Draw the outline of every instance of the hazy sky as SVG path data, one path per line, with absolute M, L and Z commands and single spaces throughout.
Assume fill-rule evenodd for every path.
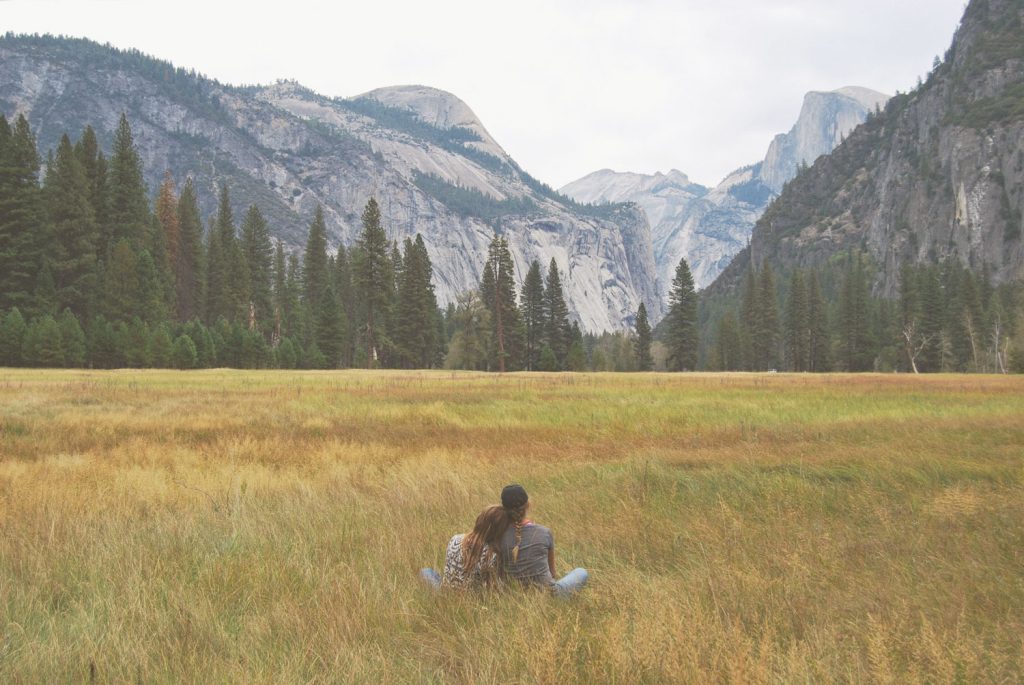
M 396 0 L 255 2 L 115 0 L 0 0 L 0 30 L 75 35 L 142 51 L 230 83 L 264 83 L 290 77 L 326 95 L 352 96 L 380 86 L 417 83 L 452 91 L 468 103 L 500 144 L 533 175 L 557 187 L 599 168 L 645 172 L 679 168 L 697 182 L 713 185 L 732 169 L 762 159 L 773 134 L 788 130 L 796 119 L 804 92 L 858 84 L 888 93 L 911 88 L 949 44 L 964 7 L 964 0 L 527 0 L 513 2 Z

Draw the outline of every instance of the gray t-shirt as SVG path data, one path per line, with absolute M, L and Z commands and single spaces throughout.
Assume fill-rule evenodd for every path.
M 553 536 L 549 528 L 539 525 L 531 523 L 522 526 L 519 553 L 515 564 L 512 560 L 512 551 L 515 545 L 515 527 L 509 526 L 501 541 L 501 553 L 506 575 L 526 583 L 549 586 L 554 583 L 548 560 L 549 551 L 554 548 Z

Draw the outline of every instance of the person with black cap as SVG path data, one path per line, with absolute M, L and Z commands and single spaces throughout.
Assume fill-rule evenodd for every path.
M 507 517 L 507 526 L 504 533 L 499 539 L 499 558 L 505 577 L 515 579 L 527 586 L 537 586 L 548 588 L 557 596 L 566 597 L 578 591 L 588 582 L 589 574 L 584 568 L 578 568 L 556 581 L 555 549 L 552 532 L 546 527 L 534 523 L 526 518 L 531 503 L 524 487 L 518 484 L 511 484 L 503 488 L 501 495 L 501 504 Z

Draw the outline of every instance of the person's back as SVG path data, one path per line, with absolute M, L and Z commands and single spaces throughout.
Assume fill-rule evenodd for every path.
M 511 524 L 501 538 L 500 550 L 504 572 L 506 576 L 526 584 L 532 584 L 548 587 L 553 585 L 555 581 L 552 575 L 549 560 L 551 552 L 554 547 L 553 536 L 549 528 L 526 521 L 518 527 L 519 537 L 517 541 L 517 527 Z M 515 551 L 518 543 L 518 553 Z
M 589 574 L 584 568 L 577 568 L 557 581 L 554 578 L 556 559 L 552 532 L 546 527 L 532 523 L 525 517 L 531 504 L 524 488 L 517 483 L 503 488 L 501 495 L 502 507 L 507 517 L 507 526 L 499 539 L 498 552 L 504 577 L 531 586 L 549 589 L 557 596 L 568 596 L 579 590 L 588 582 Z

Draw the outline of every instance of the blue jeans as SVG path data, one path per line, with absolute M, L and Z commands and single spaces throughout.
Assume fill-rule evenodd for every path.
M 569 597 L 583 588 L 586 584 L 589 578 L 589 574 L 584 568 L 576 568 L 557 581 L 556 581 L 553 587 L 553 593 L 556 597 L 565 598 Z
M 561 598 L 567 598 L 582 589 L 588 581 L 590 575 L 584 568 L 576 568 L 554 583 L 552 590 L 554 595 Z M 442 581 L 440 574 L 434 568 L 422 568 L 419 573 L 421 580 L 434 589 L 440 589 Z
M 440 589 L 442 580 L 440 574 L 432 568 L 422 568 L 419 574 L 421 579 L 422 580 L 433 589 Z

